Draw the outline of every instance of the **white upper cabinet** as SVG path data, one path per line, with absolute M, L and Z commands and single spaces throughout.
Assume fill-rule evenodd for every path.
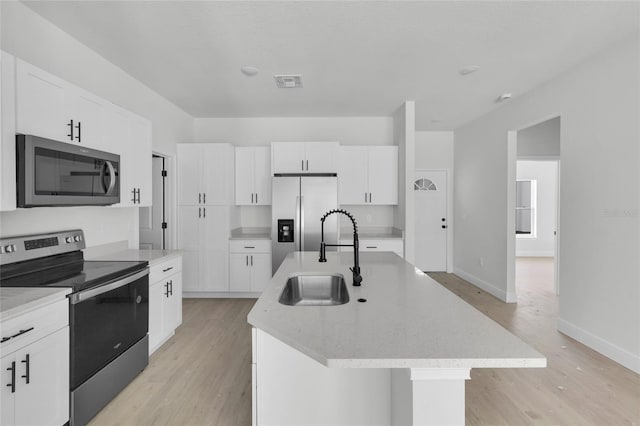
M 93 148 L 103 150 L 109 148 L 105 144 L 104 132 L 107 124 L 104 120 L 106 101 L 57 77 L 17 58 L 16 71 L 16 91 L 17 95 L 16 110 L 16 127 L 17 133 L 29 134 L 65 142 L 81 144 Z
M 230 144 L 214 143 L 203 143 L 201 144 L 178 144 L 177 148 L 178 152 L 177 160 L 178 168 L 178 205 L 231 205 L 231 179 L 233 179 L 233 148 Z
M 236 205 L 271 205 L 271 178 L 270 167 L 271 157 L 269 147 L 236 147 L 235 152 L 235 199 Z
M 128 121 L 129 139 L 124 154 L 121 167 L 124 185 L 121 188 L 123 199 L 133 199 L 133 206 L 143 206 L 147 207 L 152 205 L 152 126 L 150 121 L 135 115 L 129 114 Z M 130 198 L 129 195 L 135 195 Z
M 338 175 L 339 185 L 339 196 L 340 204 L 351 205 L 394 205 L 398 203 L 398 146 L 342 146 L 340 150 L 340 166 Z
M 272 145 L 272 173 L 337 173 L 338 169 L 339 142 L 274 142 Z
M 0 211 L 16 210 L 16 161 L 15 138 L 16 129 L 15 104 L 15 57 L 4 52 L 0 52 Z

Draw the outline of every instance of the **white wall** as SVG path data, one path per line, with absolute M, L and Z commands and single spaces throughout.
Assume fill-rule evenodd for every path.
M 454 184 L 453 178 L 454 158 L 454 131 L 417 131 L 415 134 L 415 169 L 447 170 L 448 181 L 447 184 L 447 214 L 448 218 L 452 219 L 454 206 L 453 202 Z M 453 247 L 454 241 L 453 237 L 455 223 L 451 219 L 448 224 L 447 241 L 447 272 L 453 272 Z
M 517 235 L 516 240 L 516 256 L 545 256 L 550 257 L 554 256 L 555 244 L 556 217 L 557 185 L 557 161 L 540 161 L 518 160 L 517 165 L 517 180 L 536 180 L 537 184 L 536 219 L 537 232 L 535 237 Z
M 175 154 L 175 141 L 193 140 L 193 118 L 165 99 L 99 55 L 32 11 L 20 2 L 0 2 L 1 20 L 1 48 L 9 53 L 138 114 L 152 121 L 153 149 L 171 155 Z M 138 247 L 138 219 L 137 208 L 127 208 L 83 207 L 79 208 L 57 208 L 53 209 L 37 208 L 29 210 L 21 209 L 0 214 L 2 225 L 0 235 L 13 235 L 82 226 L 87 236 L 87 244 L 96 245 L 127 239 L 131 247 Z
M 409 262 L 414 263 L 415 247 L 415 202 L 413 192 L 413 187 L 415 172 L 415 141 L 416 137 L 415 126 L 415 101 L 406 101 L 394 114 L 393 119 L 394 127 L 393 131 L 394 143 L 399 146 L 398 163 L 398 205 L 394 213 L 394 227 L 404 230 L 404 258 Z
M 638 124 L 640 113 L 640 34 L 636 33 L 599 53 L 531 92 L 516 97 L 502 107 L 457 130 L 455 134 L 455 271 L 478 285 L 493 288 L 494 294 L 506 296 L 508 290 L 508 242 L 507 215 L 514 215 L 508 207 L 509 172 L 507 132 L 524 128 L 552 117 L 561 116 L 560 220 L 559 224 L 560 294 L 559 329 L 630 368 L 640 372 L 640 216 L 640 130 Z
M 561 121 L 559 116 L 519 131 L 517 135 L 518 139 L 517 144 L 517 156 L 520 158 L 526 157 L 549 156 L 560 156 L 560 143 Z
M 268 145 L 272 142 L 281 141 L 338 141 L 344 145 L 393 145 L 393 120 L 389 117 L 283 117 L 279 118 L 263 117 L 254 118 L 195 118 L 195 129 L 194 142 L 224 142 L 236 145 Z

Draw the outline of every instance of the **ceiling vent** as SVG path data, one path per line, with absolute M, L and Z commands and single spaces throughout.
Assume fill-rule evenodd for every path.
M 302 81 L 302 76 L 298 74 L 299 75 L 275 75 L 274 77 L 278 88 L 303 88 Z

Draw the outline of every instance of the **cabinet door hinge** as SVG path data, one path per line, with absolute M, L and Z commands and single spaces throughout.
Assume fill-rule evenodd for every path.
M 167 229 L 167 222 L 162 222 L 161 226 L 163 230 L 164 229 Z

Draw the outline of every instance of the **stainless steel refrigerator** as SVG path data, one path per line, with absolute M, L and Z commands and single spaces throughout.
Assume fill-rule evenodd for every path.
M 315 251 L 319 253 L 321 237 L 321 218 L 327 211 L 338 208 L 337 185 L 337 176 L 319 176 L 274 176 L 272 182 L 272 270 L 274 274 L 289 253 L 296 251 Z M 332 215 L 325 220 L 324 231 L 325 242 L 332 244 L 337 244 L 338 232 L 338 215 Z M 336 251 L 333 246 L 326 249 Z

